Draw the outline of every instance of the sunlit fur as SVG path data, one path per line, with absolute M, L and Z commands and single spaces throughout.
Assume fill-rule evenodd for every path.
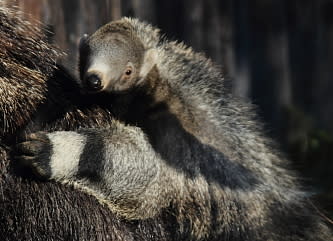
M 31 114 L 44 99 L 46 87 L 45 82 L 46 78 L 51 74 L 55 60 L 61 53 L 52 48 L 45 42 L 46 38 L 36 26 L 20 18 L 20 12 L 16 9 L 12 9 L 6 8 L 0 4 L 1 33 L 0 42 L 0 80 L 1 84 L 0 93 L 0 131 L 2 134 L 7 133 L 11 133 L 19 126 L 25 123 L 31 116 Z M 37 83 L 33 85 L 30 83 Z

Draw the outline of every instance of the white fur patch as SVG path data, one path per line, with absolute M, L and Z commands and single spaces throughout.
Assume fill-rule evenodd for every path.
M 59 131 L 48 134 L 48 136 L 52 144 L 53 152 L 51 158 L 50 163 L 52 174 L 52 178 L 56 179 L 60 179 L 73 176 L 77 173 L 81 153 L 83 152 L 84 147 L 86 143 L 86 136 L 73 132 Z

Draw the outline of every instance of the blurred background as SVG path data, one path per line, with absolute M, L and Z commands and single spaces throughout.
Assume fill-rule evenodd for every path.
M 166 0 L 93 0 L 1 0 L 11 4 L 17 4 L 29 20 L 38 21 L 47 27 L 50 40 L 62 48 L 68 55 L 62 62 L 73 74 L 77 74 L 77 47 L 79 39 L 84 33 L 92 33 L 100 26 L 112 20 L 118 19 L 122 16 L 132 16 L 149 22 L 162 29 L 169 39 L 182 41 L 211 58 L 233 79 L 233 93 L 258 105 L 259 114 L 266 124 L 268 133 L 280 143 L 282 149 L 292 161 L 294 168 L 300 172 L 306 183 L 328 210 L 332 210 L 329 216 L 333 217 L 333 73 L 333 0 L 327 0 Z

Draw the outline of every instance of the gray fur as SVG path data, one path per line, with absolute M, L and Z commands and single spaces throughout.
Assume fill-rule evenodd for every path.
M 194 240 L 332 240 L 332 234 L 324 224 L 320 217 L 307 201 L 307 193 L 303 191 L 294 172 L 288 169 L 288 162 L 279 152 L 272 141 L 265 137 L 261 125 L 256 119 L 252 106 L 233 97 L 225 86 L 224 76 L 211 62 L 202 55 L 194 52 L 182 44 L 165 40 L 160 37 L 157 29 L 133 19 L 126 18 L 104 26 L 82 43 L 80 73 L 82 80 L 92 71 L 101 78 L 104 87 L 96 96 L 92 95 L 87 98 L 96 98 L 97 104 L 99 95 L 106 97 L 101 102 L 115 113 L 119 121 L 112 121 L 109 128 L 81 129 L 72 135 L 81 135 L 85 142 L 85 149 L 79 157 L 77 171 L 72 173 L 51 170 L 51 179 L 67 183 L 71 183 L 96 197 L 113 211 L 128 220 L 142 220 L 156 217 L 164 213 L 171 214 L 176 221 L 174 225 L 175 239 Z M 67 162 L 63 158 L 54 160 L 59 143 L 54 142 L 50 135 L 62 136 L 65 143 L 70 132 L 56 132 L 51 134 L 39 133 L 39 139 L 50 146 L 52 155 L 50 159 L 57 162 Z M 40 159 L 39 155 L 32 155 L 32 165 L 41 176 L 39 169 L 50 161 L 46 159 Z M 127 81 L 122 77 L 129 61 L 135 68 L 135 72 Z M 32 134 L 22 145 L 21 149 L 34 149 L 31 144 L 38 141 Z M 96 70 L 95 66 L 103 66 L 103 71 Z M 69 154 L 77 151 L 74 144 Z M 109 62 L 111 67 L 103 73 Z M 96 61 L 102 65 L 93 65 Z

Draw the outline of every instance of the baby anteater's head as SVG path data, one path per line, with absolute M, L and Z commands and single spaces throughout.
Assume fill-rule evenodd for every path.
M 130 23 L 125 20 L 119 20 L 105 25 L 90 36 L 86 35 L 82 37 L 80 44 L 80 61 L 79 65 L 81 84 L 84 89 L 89 92 L 124 92 L 136 87 L 143 83 L 146 76 L 153 67 L 156 53 L 153 49 L 145 49 L 140 39 L 136 36 Z

